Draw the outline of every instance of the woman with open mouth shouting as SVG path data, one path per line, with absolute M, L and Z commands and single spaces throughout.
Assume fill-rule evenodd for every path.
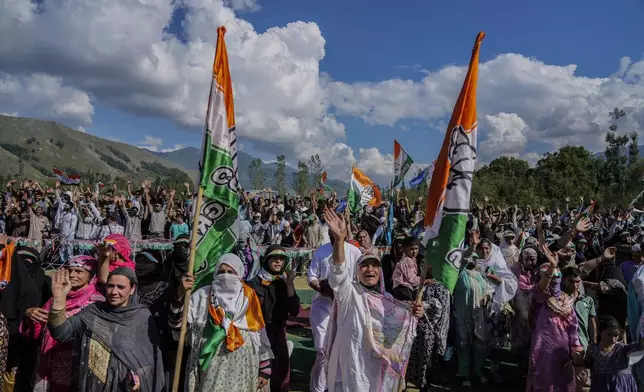
M 324 218 L 334 239 L 333 252 L 333 262 L 329 278 L 329 284 L 335 296 L 327 339 L 326 355 L 328 367 L 327 382 L 329 392 L 361 391 L 368 392 L 380 392 L 398 390 L 403 382 L 410 351 L 416 332 L 416 318 L 425 314 L 422 304 L 408 305 L 393 299 L 389 294 L 385 293 L 380 260 L 375 254 L 365 253 L 359 258 L 355 277 L 350 274 L 351 269 L 346 265 L 344 245 L 346 234 L 346 222 L 332 210 L 325 209 Z

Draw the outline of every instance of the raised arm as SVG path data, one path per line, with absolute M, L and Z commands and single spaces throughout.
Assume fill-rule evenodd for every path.
M 80 334 L 83 324 L 77 316 L 73 316 L 67 319 L 66 312 L 66 300 L 67 296 L 71 290 L 71 283 L 68 271 L 64 268 L 59 270 L 54 276 L 52 284 L 52 294 L 53 296 L 51 308 L 48 317 L 48 327 L 51 334 L 54 339 L 61 342 L 65 342 L 70 341 Z

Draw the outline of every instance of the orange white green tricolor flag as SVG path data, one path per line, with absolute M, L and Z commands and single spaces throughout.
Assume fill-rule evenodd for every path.
M 403 181 L 405 176 L 413 162 L 411 158 L 402 147 L 395 139 L 394 141 L 394 181 L 392 187 L 395 187 Z
M 377 185 L 374 184 L 371 179 L 364 174 L 364 173 L 354 166 L 352 170 L 352 173 L 348 198 L 348 202 L 351 212 L 354 213 L 358 211 L 363 207 L 367 205 L 374 206 L 380 206 L 382 200 L 380 190 Z
M 237 154 L 233 95 L 233 91 L 224 36 L 226 31 L 224 27 L 217 28 L 218 36 L 205 124 L 205 129 L 202 149 L 200 186 L 203 190 L 203 202 L 198 216 L 199 224 L 197 234 L 197 244 L 195 256 L 196 287 L 210 282 L 215 265 L 220 256 L 231 251 L 237 240 L 237 235 L 234 229 L 235 222 L 238 216 L 238 197 Z
M 486 33 L 480 32 L 476 38 L 468 70 L 460 93 L 454 108 L 440 152 L 436 162 L 428 193 L 425 221 L 426 232 L 424 237 L 427 247 L 425 263 L 431 263 L 433 278 L 440 282 L 453 292 L 461 266 L 462 249 L 468 218 L 472 181 L 476 161 L 477 131 L 476 94 L 480 45 Z

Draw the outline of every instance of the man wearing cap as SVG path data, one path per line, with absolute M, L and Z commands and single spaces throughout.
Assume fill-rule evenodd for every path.
M 262 244 L 266 230 L 266 226 L 261 221 L 261 213 L 257 212 L 253 215 L 253 222 L 252 224 L 251 235 L 256 244 Z
M 316 249 L 322 245 L 324 237 L 321 226 L 318 222 L 317 216 L 312 214 L 307 217 L 308 223 L 304 232 L 303 238 L 305 247 L 313 249 Z
M 311 262 L 307 272 L 307 280 L 310 287 L 317 292 L 316 296 L 312 300 L 310 311 L 310 318 L 314 342 L 317 353 L 315 362 L 311 371 L 310 388 L 310 392 L 323 392 L 327 389 L 326 380 L 325 363 L 326 359 L 323 351 L 324 347 L 327 328 L 333 302 L 333 293 L 328 283 L 328 280 L 332 263 L 333 247 L 335 241 L 332 237 L 330 242 L 328 242 L 318 248 L 313 254 Z M 355 272 L 356 264 L 361 255 L 360 249 L 348 243 L 344 242 L 344 253 L 346 263 L 352 274 Z

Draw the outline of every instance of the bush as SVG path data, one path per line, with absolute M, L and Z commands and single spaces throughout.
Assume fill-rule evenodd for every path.
M 62 149 L 62 147 L 63 149 L 65 145 L 64 144 L 62 141 L 56 141 L 55 146 L 56 146 Z
M 131 162 L 131 160 L 129 156 L 110 145 L 108 145 L 107 148 L 110 151 L 117 157 L 126 162 Z
M 28 144 L 32 144 L 37 142 L 37 141 L 36 137 L 32 137 L 30 138 L 25 142 Z
M 121 161 L 117 160 L 110 156 L 102 153 L 97 150 L 97 152 L 101 160 L 103 161 L 114 168 L 123 172 L 129 172 L 131 171 L 129 167 Z
M 18 145 L 6 143 L 0 143 L 0 147 L 1 147 L 6 150 L 19 157 L 23 157 L 27 156 L 29 150 Z

